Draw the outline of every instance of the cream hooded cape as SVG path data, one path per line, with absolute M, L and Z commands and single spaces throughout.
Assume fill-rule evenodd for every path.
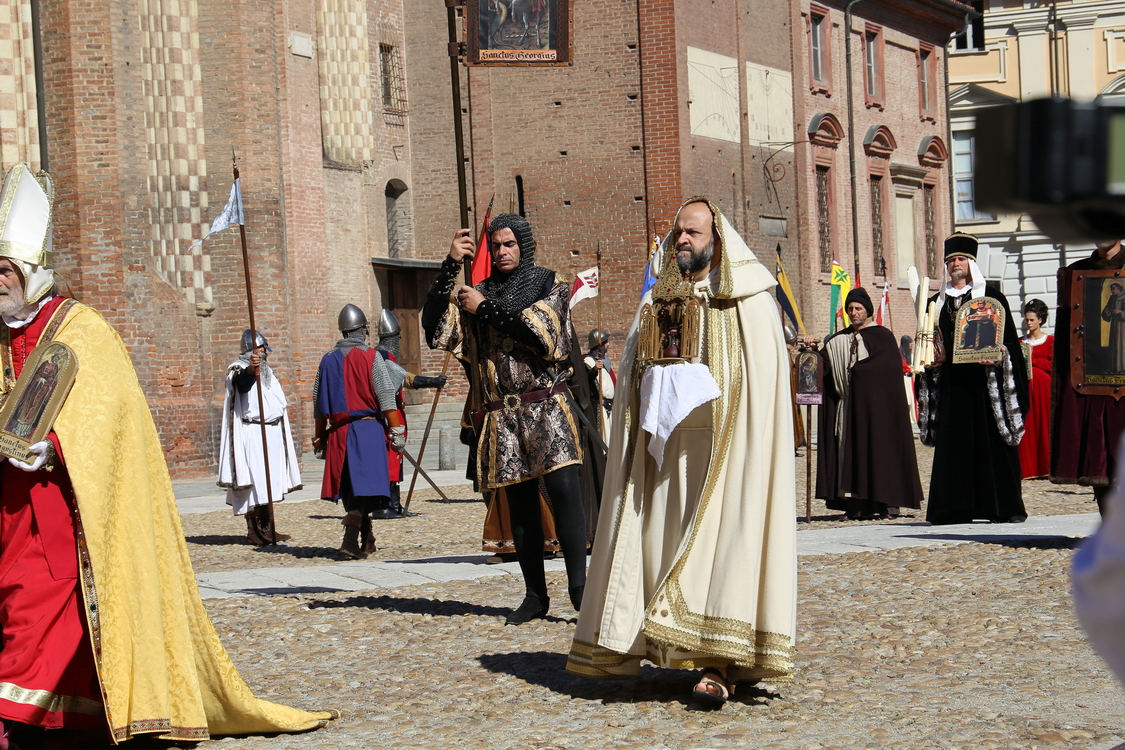
M 698 408 L 671 435 L 661 470 L 646 449 L 647 434 L 639 429 L 637 392 L 641 373 L 635 361 L 639 315 L 634 321 L 622 358 L 602 505 L 589 576 L 567 670 L 588 677 L 609 678 L 637 674 L 642 658 L 662 667 L 685 668 L 737 665 L 736 679 L 791 677 L 796 621 L 795 474 L 789 362 L 776 303 L 768 291 L 776 282 L 714 205 L 710 206 L 722 239 L 719 272 L 695 287 L 705 306 L 704 358 L 723 395 Z M 670 232 L 659 254 L 663 258 L 674 238 Z
M 152 732 L 166 739 L 206 740 L 210 734 L 251 734 L 302 731 L 324 725 L 336 712 L 307 712 L 256 699 L 238 673 L 214 629 L 200 599 L 158 434 L 123 342 L 98 312 L 78 303 L 67 314 L 53 339 L 68 344 L 77 355 L 80 370 L 54 426 L 77 501 L 79 557 L 87 619 L 108 720 L 115 742 Z

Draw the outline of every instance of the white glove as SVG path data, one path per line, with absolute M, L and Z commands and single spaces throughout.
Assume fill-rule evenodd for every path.
M 401 453 L 404 451 L 407 443 L 404 426 L 400 426 L 396 427 L 392 427 L 390 431 L 391 437 L 391 446 L 394 451 Z
M 36 457 L 30 465 L 13 457 L 8 458 L 9 463 L 15 467 L 27 472 L 31 472 L 38 471 L 43 465 L 47 459 L 48 455 L 48 451 L 51 446 L 50 441 L 41 441 L 29 446 L 28 452 Z

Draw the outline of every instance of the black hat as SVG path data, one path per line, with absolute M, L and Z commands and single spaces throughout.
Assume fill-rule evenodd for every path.
M 858 287 L 849 291 L 846 297 L 844 307 L 846 313 L 848 305 L 854 302 L 859 302 L 866 310 L 869 317 L 873 314 L 873 304 L 871 298 L 864 288 Z
M 944 243 L 944 260 L 947 261 L 953 256 L 961 255 L 971 258 L 975 261 L 977 259 L 978 239 L 973 235 L 961 232 L 957 232 L 947 237 Z

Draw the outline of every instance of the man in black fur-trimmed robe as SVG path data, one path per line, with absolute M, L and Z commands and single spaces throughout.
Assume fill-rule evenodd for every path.
M 926 519 L 933 524 L 968 523 L 982 518 L 994 522 L 1023 522 L 1027 516 L 1023 502 L 1018 446 L 1023 433 L 1028 401 L 1028 389 L 1026 365 L 1007 299 L 996 285 L 986 283 L 976 262 L 977 238 L 957 232 L 945 241 L 945 262 L 950 278 L 931 300 L 940 308 L 938 329 L 945 347 L 945 359 L 918 376 L 919 426 L 922 443 L 935 447 Z M 960 306 L 984 295 L 998 300 L 1004 309 L 1004 360 L 993 363 L 952 363 L 954 319 Z

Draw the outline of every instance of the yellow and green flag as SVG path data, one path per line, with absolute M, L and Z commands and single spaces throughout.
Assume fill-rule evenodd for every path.
M 849 274 L 833 259 L 831 269 L 831 297 L 829 331 L 833 334 L 838 328 L 843 329 L 845 316 L 843 306 L 848 292 L 852 288 Z

